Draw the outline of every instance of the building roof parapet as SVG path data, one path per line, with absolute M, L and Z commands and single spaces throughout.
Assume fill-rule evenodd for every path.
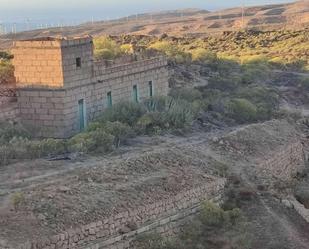
M 92 37 L 90 36 L 86 36 L 84 37 L 71 37 L 73 38 L 67 37 L 42 37 L 24 40 L 20 40 L 16 41 L 13 42 L 13 48 L 44 48 L 51 47 L 58 48 L 74 46 L 92 43 Z

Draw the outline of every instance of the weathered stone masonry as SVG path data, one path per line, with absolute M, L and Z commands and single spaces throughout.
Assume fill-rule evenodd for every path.
M 305 167 L 305 155 L 303 146 L 301 142 L 297 140 L 297 142 L 292 143 L 285 148 L 276 153 L 277 152 L 272 152 L 272 157 L 268 159 L 262 161 L 255 166 L 255 175 L 258 176 L 259 181 L 271 183 L 275 183 L 277 179 L 277 181 L 281 181 L 288 182 L 300 172 L 304 171 Z
M 44 38 L 36 40 L 15 42 L 13 51 L 14 57 L 15 74 L 17 85 L 17 114 L 24 124 L 37 128 L 38 136 L 62 138 L 71 136 L 76 133 L 91 120 L 98 116 L 108 106 L 123 100 L 141 100 L 147 98 L 151 95 L 168 95 L 168 77 L 167 62 L 164 57 L 158 57 L 140 60 L 133 60 L 124 64 L 107 66 L 105 62 L 95 61 L 93 55 L 93 43 L 91 37 L 68 39 Z
M 196 186 L 196 188 L 185 191 L 178 194 L 172 198 L 162 200 L 155 203 L 147 204 L 131 209 L 123 211 L 103 220 L 99 220 L 90 224 L 73 229 L 68 230 L 58 235 L 48 238 L 43 238 L 39 241 L 26 242 L 17 249 L 62 249 L 85 248 L 89 249 L 108 248 L 117 248 L 121 249 L 130 248 L 132 239 L 136 238 L 136 235 L 155 230 L 165 233 L 173 223 L 178 225 L 177 221 L 182 219 L 197 212 L 198 208 L 202 201 L 211 199 L 215 200 L 220 199 L 227 180 L 220 178 L 215 178 L 210 181 L 200 186 Z M 130 227 L 131 232 L 128 232 L 128 227 Z M 134 224 L 135 228 L 131 225 Z

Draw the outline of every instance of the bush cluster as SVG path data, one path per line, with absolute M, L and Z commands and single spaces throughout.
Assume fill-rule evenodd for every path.
M 101 36 L 103 37 L 98 37 L 94 39 L 94 46 L 95 50 L 94 51 L 94 55 L 96 59 L 101 59 L 112 60 L 123 55 L 128 54 L 133 54 L 134 50 L 132 44 L 123 44 L 121 45 L 116 42 L 111 38 L 106 36 Z
M 7 85 L 15 82 L 14 73 L 14 68 L 11 62 L 12 61 L 6 60 L 1 60 L 0 58 L 0 85 Z
M 246 231 L 246 222 L 240 210 L 239 209 L 225 210 L 210 202 L 205 202 L 203 205 L 200 213 L 193 221 L 189 222 L 185 225 L 181 234 L 173 240 L 165 239 L 161 236 L 157 234 L 149 234 L 139 237 L 136 242 L 137 248 L 146 249 L 190 249 L 207 248 L 212 249 L 228 248 L 243 249 L 250 248 L 250 242 L 248 233 Z
M 169 97 L 156 97 L 144 101 L 141 103 L 126 102 L 120 103 L 105 111 L 99 120 L 103 123 L 107 121 L 120 122 L 129 126 L 138 134 L 149 134 L 158 133 L 165 130 L 172 131 L 176 129 L 183 129 L 189 127 L 193 120 L 196 114 L 196 109 L 193 104 L 193 103 L 184 99 Z
M 166 131 L 171 131 L 179 129 L 184 129 L 190 126 L 196 114 L 196 109 L 192 103 L 180 98 L 163 97 L 146 100 L 142 103 L 126 102 L 119 103 L 108 109 L 94 122 L 89 125 L 85 131 L 76 135 L 69 139 L 32 139 L 30 133 L 20 125 L 6 124 L 0 124 L 0 164 L 7 164 L 15 160 L 20 160 L 54 156 L 59 154 L 76 152 L 89 153 L 107 153 L 120 146 L 126 142 L 128 138 L 132 137 L 138 134 L 157 134 Z

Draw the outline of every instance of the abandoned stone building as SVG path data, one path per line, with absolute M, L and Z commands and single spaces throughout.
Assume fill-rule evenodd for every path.
M 108 63 L 104 61 L 95 61 L 93 53 L 93 40 L 89 36 L 81 38 L 42 38 L 30 40 L 16 41 L 12 50 L 14 57 L 13 63 L 15 68 L 16 88 L 16 96 L 7 96 L 1 103 L 0 120 L 7 119 L 19 119 L 21 123 L 33 127 L 40 136 L 45 137 L 65 138 L 83 130 L 89 121 L 94 119 L 107 108 L 122 100 L 140 101 L 155 95 L 168 95 L 168 74 L 166 58 L 161 56 L 149 58 L 137 59 L 132 57 L 128 60 L 123 60 L 118 63 Z

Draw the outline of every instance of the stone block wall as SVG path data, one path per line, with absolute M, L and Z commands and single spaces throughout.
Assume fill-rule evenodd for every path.
M 22 88 L 18 90 L 18 100 L 20 111 L 20 117 L 22 122 L 33 127 L 37 127 L 38 136 L 61 138 L 69 137 L 79 132 L 79 118 L 78 101 L 83 99 L 85 104 L 86 121 L 88 122 L 94 119 L 104 111 L 107 107 L 107 93 L 111 92 L 113 105 L 124 100 L 133 100 L 133 86 L 137 85 L 139 101 L 149 97 L 149 81 L 152 81 L 154 95 L 167 95 L 168 91 L 168 71 L 166 67 L 166 60 L 163 58 L 154 58 L 146 61 L 141 61 L 131 64 L 118 66 L 106 69 L 99 73 L 97 72 L 95 77 L 92 83 L 84 84 L 77 87 L 57 89 L 31 88 Z
M 256 172 L 256 176 L 263 182 L 270 182 L 274 183 L 273 179 L 280 181 L 288 182 L 289 181 L 300 172 L 302 172 L 305 168 L 305 158 L 304 151 L 302 143 L 299 141 L 293 143 L 277 152 L 273 153 L 271 158 L 268 159 L 257 164 L 255 168 Z
M 62 55 L 62 62 L 63 68 L 64 86 L 66 88 L 70 88 L 85 85 L 93 82 L 92 78 L 93 74 L 93 43 L 91 38 L 79 38 L 81 39 L 76 39 L 62 42 L 62 49 L 61 47 Z M 80 67 L 77 67 L 76 62 L 77 58 L 79 58 L 81 63 Z
M 14 47 L 12 51 L 14 55 L 13 63 L 15 68 L 15 76 L 17 84 L 17 87 L 36 87 L 40 86 L 58 87 L 62 87 L 64 82 L 63 76 L 62 63 L 61 40 L 49 39 L 51 40 L 44 40 L 38 41 L 34 40 L 30 41 L 18 41 L 14 43 Z
M 121 249 L 130 248 L 132 239 L 137 235 L 157 229 L 166 231 L 169 224 L 196 212 L 198 207 L 203 200 L 219 199 L 226 184 L 226 180 L 221 178 L 216 178 L 209 182 L 195 188 L 180 193 L 171 198 L 162 200 L 151 204 L 147 204 L 131 209 L 126 210 L 122 212 L 84 226 L 66 231 L 60 234 L 47 238 L 43 238 L 39 241 L 28 242 L 18 248 L 19 249 L 62 249 L 85 248 L 89 249 L 106 248 L 117 248 Z
M 141 61 L 137 63 L 119 66 L 107 69 L 96 77 L 95 83 L 90 84 L 66 90 L 66 97 L 67 101 L 65 107 L 69 119 L 68 123 L 70 123 L 69 134 L 73 134 L 79 131 L 78 122 L 79 118 L 77 108 L 77 104 L 80 99 L 84 99 L 86 108 L 87 121 L 90 121 L 94 119 L 104 111 L 108 107 L 107 100 L 107 93 L 111 91 L 112 100 L 113 104 L 126 100 L 129 101 L 133 101 L 133 86 L 136 85 L 138 90 L 138 96 L 140 101 L 149 97 L 149 82 L 152 81 L 153 89 L 153 94 L 159 96 L 166 96 L 168 93 L 168 70 L 166 69 L 165 62 L 157 58 L 145 62 Z
M 15 76 L 18 87 L 40 87 L 53 88 L 70 87 L 89 83 L 92 77 L 93 63 L 93 43 L 90 37 L 70 39 L 68 40 L 64 38 L 47 38 L 49 37 L 23 41 L 19 41 L 15 42 L 12 51 L 14 55 L 13 63 L 15 68 Z M 77 66 L 77 58 L 80 58 L 80 66 Z
M 26 89 L 19 89 L 17 98 L 18 100 L 19 118 L 23 124 L 32 128 L 31 130 L 35 130 L 36 134 L 35 135 L 39 137 L 51 137 L 60 138 L 66 136 L 67 118 L 64 107 L 65 107 L 65 90 L 38 89 L 34 89 L 28 88 Z

